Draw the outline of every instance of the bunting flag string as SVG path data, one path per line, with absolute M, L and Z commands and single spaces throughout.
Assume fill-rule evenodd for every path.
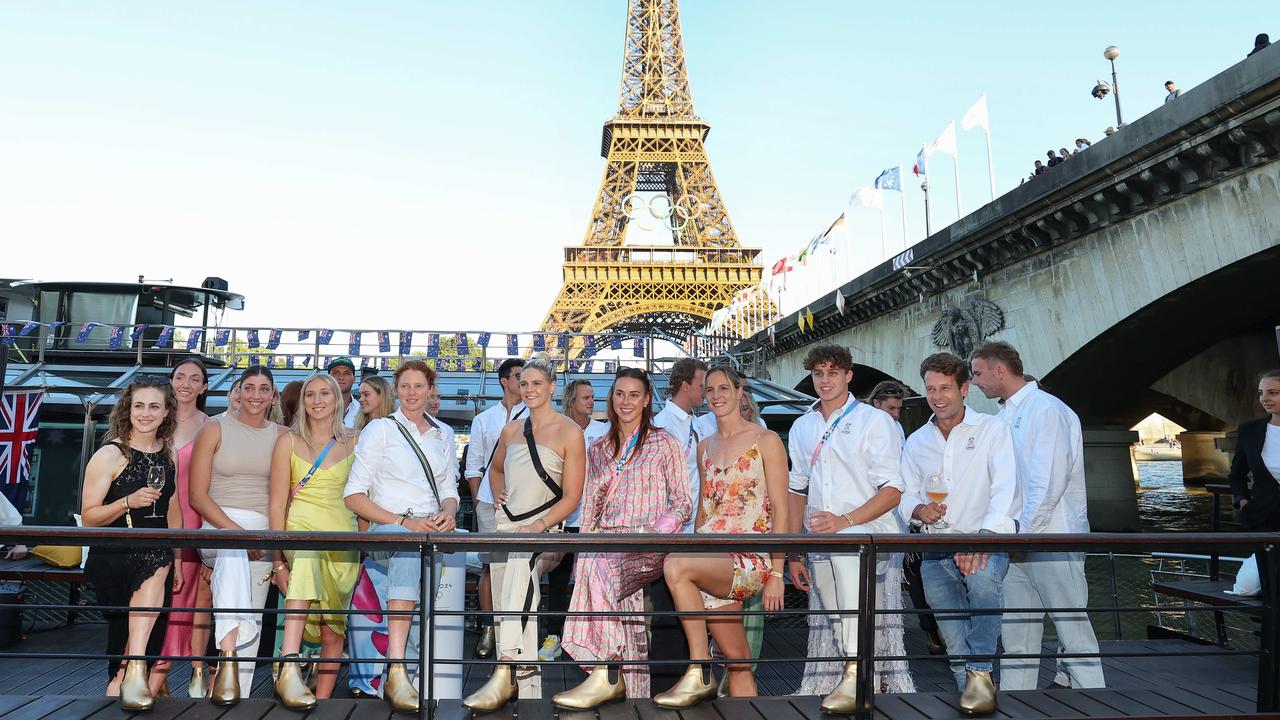
M 161 332 L 153 346 L 155 348 L 167 347 L 170 346 L 174 333 L 174 326 L 164 325 Z
M 427 341 L 426 356 L 430 358 L 437 358 L 439 355 L 439 334 L 435 333 L 432 333 L 427 335 Z
M 108 342 L 109 349 L 113 350 L 117 350 L 121 349 L 123 343 L 125 327 L 123 326 L 115 326 L 117 327 L 112 327 Z
M 278 329 L 270 329 L 266 348 L 273 351 L 279 348 L 282 335 L 282 330 Z
M 0 324 L 0 342 L 7 346 L 12 346 L 16 338 L 13 326 L 7 323 Z
M 567 332 L 563 332 L 558 335 L 557 344 L 558 350 L 567 351 L 569 347 L 569 335 Z
M 618 367 L 618 361 L 604 361 L 605 374 L 616 374 Z
M 303 357 L 302 364 L 302 368 L 310 368 L 312 360 L 312 356 L 308 355 Z
M 85 322 L 81 327 L 76 339 L 75 343 L 84 343 L 88 340 L 93 329 L 99 326 L 99 323 L 91 322 Z
M 214 336 L 214 347 L 224 347 L 229 344 L 230 330 L 226 329 L 219 329 Z
M 645 358 L 644 347 L 644 339 L 641 337 L 635 337 L 634 342 L 633 353 L 636 358 Z
M 622 340 L 621 336 L 617 335 L 611 335 L 609 339 L 610 345 L 611 350 L 622 350 Z
M 135 342 L 139 341 L 145 331 L 148 327 L 148 324 L 143 323 L 135 324 L 133 331 L 131 332 L 130 339 Z
M 457 355 L 462 356 L 469 355 L 469 341 L 466 333 L 457 333 L 455 336 Z
M 582 364 L 582 362 L 578 360 L 569 360 L 569 372 L 576 373 L 580 371 Z
M 285 363 L 286 369 L 293 369 L 295 365 L 295 359 L 293 355 L 290 355 L 286 357 Z
M 390 352 L 390 339 L 388 331 L 379 331 L 377 334 L 377 339 L 379 352 L 384 353 Z
M 413 333 L 410 331 L 400 331 L 399 336 L 399 342 L 398 346 L 399 354 L 403 356 L 409 355 L 411 350 Z
M 203 337 L 204 331 L 201 329 L 193 329 L 190 333 L 187 339 L 186 348 L 189 351 L 193 351 L 197 349 Z
M 250 367 L 254 366 L 259 365 L 259 357 L 256 355 L 249 355 L 247 361 L 247 366 Z
M 331 329 L 323 329 L 317 331 L 317 340 L 320 345 L 328 345 L 331 341 L 335 331 Z
M 478 345 L 483 349 L 487 350 L 490 342 L 491 333 L 487 332 L 480 332 L 478 336 L 477 341 Z
M 28 321 L 18 333 L 18 337 L 25 337 L 32 333 L 37 327 L 41 326 L 41 323 L 34 321 Z
M 251 349 L 256 349 L 260 347 L 259 333 L 257 329 L 248 330 L 247 347 Z
M 508 334 L 506 338 L 506 351 L 509 356 L 514 356 L 519 354 L 518 343 L 518 334 Z
M 297 342 L 301 343 L 306 341 L 309 339 L 311 332 L 310 330 L 301 330 L 297 332 Z
M 586 358 L 590 358 L 597 354 L 598 351 L 596 343 L 596 339 L 594 335 L 588 335 L 585 340 L 583 354 Z
M 356 356 L 360 354 L 362 332 L 356 331 L 350 331 L 348 349 L 348 355 L 352 356 Z
M 533 335 L 533 350 L 536 352 L 544 352 L 546 349 L 545 335 L 541 333 L 537 333 Z

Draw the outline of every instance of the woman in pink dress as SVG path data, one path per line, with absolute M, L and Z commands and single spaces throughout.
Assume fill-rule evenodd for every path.
M 204 410 L 207 387 L 207 369 L 201 360 L 189 357 L 171 371 L 170 380 L 177 402 L 177 427 L 173 441 L 177 458 L 177 494 L 185 528 L 200 528 L 200 515 L 190 507 L 188 488 L 191 455 L 196 435 L 209 419 Z M 189 611 L 170 612 L 162 651 L 163 655 L 177 656 L 186 655 L 201 656 L 205 654 L 210 632 L 208 615 L 201 612 L 199 625 L 194 622 L 194 614 Z M 203 566 L 194 548 L 181 549 L 183 579 L 182 590 L 172 595 L 171 608 L 210 608 L 211 596 L 208 581 L 200 572 Z M 193 698 L 204 698 L 206 690 L 206 675 L 204 662 L 193 660 L 187 695 Z M 168 695 L 167 679 L 172 665 L 167 661 L 158 661 L 152 670 L 149 683 L 153 695 Z
M 641 369 L 621 368 L 608 395 L 609 432 L 589 447 L 581 517 L 583 533 L 678 532 L 691 515 L 688 469 L 683 445 L 666 431 L 652 425 L 652 389 L 647 373 Z M 589 709 L 624 697 L 648 698 L 650 690 L 649 670 L 644 666 L 624 666 L 615 681 L 610 679 L 610 666 L 595 664 L 600 661 L 645 660 L 648 652 L 645 618 L 618 614 L 643 610 L 643 592 L 637 591 L 619 600 L 617 596 L 621 581 L 618 553 L 579 553 L 575 567 L 576 581 L 569 612 L 606 613 L 598 616 L 570 616 L 566 621 L 562 647 L 573 658 L 591 666 L 589 678 L 577 687 L 554 696 L 553 704 L 565 709 Z
M 744 389 L 743 380 L 734 369 L 720 365 L 706 372 L 706 400 L 717 421 L 717 432 L 701 442 L 698 453 L 701 482 L 701 499 L 695 533 L 766 534 L 788 528 L 788 470 L 786 450 L 777 434 L 745 419 L 740 411 Z M 725 553 L 673 553 L 666 558 L 663 570 L 678 612 L 718 611 L 741 611 L 744 602 L 762 594 L 765 611 L 781 611 L 784 597 L 783 553 L 729 552 Z M 680 618 L 689 645 L 690 668 L 675 686 L 653 698 L 656 705 L 683 709 L 718 694 L 711 671 L 708 629 L 726 658 L 749 658 L 751 654 L 741 617 L 719 617 L 685 616 Z M 729 694 L 733 696 L 756 696 L 757 692 L 750 661 L 727 664 Z

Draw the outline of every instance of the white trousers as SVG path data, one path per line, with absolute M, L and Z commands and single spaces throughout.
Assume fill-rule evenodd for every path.
M 818 593 L 824 608 L 846 612 L 857 611 L 859 607 L 859 589 L 860 553 L 834 553 L 829 555 L 813 558 L 811 573 L 812 584 Z M 831 615 L 830 619 L 840 654 L 848 658 L 856 657 L 858 645 L 858 616 L 856 612 L 848 615 Z M 876 585 L 884 582 L 889 563 L 889 556 L 884 556 L 876 564 Z M 841 529 L 840 533 L 867 534 L 875 532 L 865 524 Z
M 1005 607 L 1013 608 L 1083 608 L 1088 606 L 1088 592 L 1083 553 L 1027 553 L 1012 556 L 1003 590 Z M 1045 612 L 1005 613 L 1001 631 L 1004 652 L 1012 654 L 1041 653 Z M 1050 612 L 1062 653 L 1098 653 L 1098 643 L 1087 614 L 1082 612 Z M 1000 690 L 1031 690 L 1037 687 L 1040 663 L 1037 658 L 1025 659 L 1002 659 L 1000 666 Z M 1073 688 L 1103 688 L 1105 683 L 1101 660 L 1095 657 L 1060 660 L 1058 682 L 1062 682 L 1062 670 L 1067 675 Z
M 215 642 L 218 647 L 232 630 L 237 630 L 236 651 L 238 656 L 256 656 L 262 625 L 262 614 L 251 612 L 217 612 L 217 608 L 260 609 L 264 607 L 271 586 L 270 582 L 261 582 L 272 568 L 269 552 L 262 560 L 250 561 L 246 549 L 200 550 L 203 562 L 213 568 L 211 584 Z M 228 517 L 246 530 L 264 530 L 268 528 L 268 518 L 261 513 L 231 508 L 222 508 Z M 248 697 L 252 686 L 255 663 L 240 661 L 238 665 L 241 696 Z M 214 527 L 206 522 L 201 526 L 206 529 Z
M 496 616 L 496 652 L 499 657 L 506 656 L 516 660 L 537 660 L 539 623 L 537 617 L 531 614 L 538 611 L 540 604 L 540 583 L 542 575 L 557 566 L 563 557 L 563 553 L 492 552 L 490 568 L 496 611 L 518 614 Z M 542 697 L 540 666 L 519 666 L 516 673 L 521 698 L 537 699 Z

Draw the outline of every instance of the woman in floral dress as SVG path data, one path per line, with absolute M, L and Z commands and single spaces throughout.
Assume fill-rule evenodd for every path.
M 788 477 L 786 451 L 777 434 L 744 419 L 739 410 L 745 384 L 735 370 L 727 367 L 714 367 L 706 374 L 706 399 L 717 420 L 717 432 L 699 444 L 698 455 L 701 478 L 701 500 L 696 533 L 765 534 L 787 528 L 787 489 Z M 765 611 L 781 611 L 785 587 L 782 572 L 784 553 L 729 552 L 672 554 L 666 558 L 664 573 L 677 610 L 684 612 L 742 610 L 742 602 L 762 594 Z M 708 629 L 726 658 L 750 660 L 751 653 L 740 616 L 705 617 L 683 615 L 682 622 L 689 645 L 689 656 L 693 663 L 675 687 L 654 697 L 655 704 L 679 709 L 716 696 L 716 686 L 707 661 L 711 659 Z M 756 688 L 750 662 L 730 662 L 727 667 L 730 696 L 756 696 Z

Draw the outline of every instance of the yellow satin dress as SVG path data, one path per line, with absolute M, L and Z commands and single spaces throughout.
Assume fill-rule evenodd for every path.
M 316 612 L 309 616 L 304 638 L 306 642 L 319 643 L 321 621 L 336 634 L 346 636 L 346 615 L 330 614 L 323 610 L 348 610 L 360 567 L 359 553 L 355 551 L 335 550 L 286 550 L 285 555 L 290 568 L 287 600 L 310 600 Z M 295 494 L 290 502 L 285 530 L 314 532 L 335 531 L 357 531 L 356 517 L 344 504 L 343 493 L 354 459 L 353 453 L 332 467 L 318 469 L 304 487 Z M 312 462 L 304 460 L 295 453 L 291 455 L 291 493 L 312 466 Z

